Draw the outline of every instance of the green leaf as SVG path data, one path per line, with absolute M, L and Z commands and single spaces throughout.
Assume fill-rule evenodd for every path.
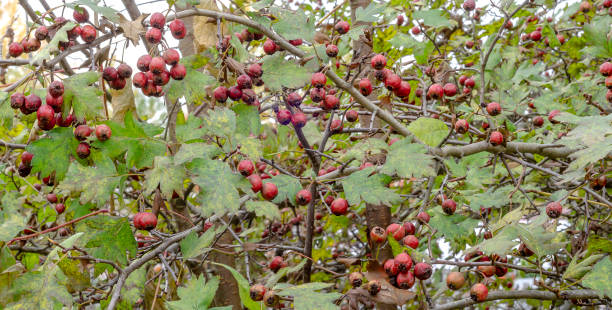
M 300 263 L 294 266 L 286 267 L 282 268 L 279 270 L 273 275 L 268 279 L 265 285 L 266 287 L 271 288 L 275 286 L 278 281 L 288 274 L 297 272 L 303 268 L 307 261 L 307 259 L 303 259 Z
M 343 295 L 336 292 L 330 293 L 316 292 L 325 289 L 334 284 L 328 283 L 324 283 L 314 282 L 286 288 L 282 289 L 278 294 L 282 296 L 294 296 L 294 309 L 299 310 L 335 310 L 339 308 L 334 302 Z
M 280 219 L 281 215 L 278 206 L 270 202 L 266 201 L 256 201 L 248 200 L 245 205 L 245 209 L 248 211 L 255 212 L 258 217 L 265 217 L 269 219 Z
M 192 279 L 187 285 L 187 287 L 179 287 L 177 291 L 180 300 L 166 302 L 170 309 L 175 310 L 188 310 L 201 309 L 203 310 L 208 309 L 214 298 L 216 292 L 219 286 L 219 277 L 215 276 L 209 278 L 208 282 L 205 283 L 204 277 L 203 275 L 198 278 Z
M 13 119 L 15 115 L 14 110 L 10 107 L 9 93 L 0 91 L 0 125 L 5 128 L 11 129 L 13 125 Z
M 234 106 L 233 105 L 232 110 L 236 115 L 236 132 L 245 136 L 254 135 L 259 135 L 261 128 L 261 122 L 258 109 L 257 107 L 244 104 L 238 104 Z
M 487 192 L 474 194 L 468 197 L 470 203 L 469 205 L 472 210 L 479 212 L 481 207 L 488 208 L 497 208 L 508 204 L 511 201 L 508 197 L 508 191 L 505 189 L 509 189 L 509 186 L 504 188 L 498 188 L 497 190 L 494 188 L 488 188 Z
M 395 142 L 390 148 L 384 165 L 381 172 L 391 175 L 396 173 L 401 177 L 407 178 L 414 177 L 430 176 L 435 175 L 433 158 L 427 154 L 427 150 L 422 144 L 410 143 L 409 139 L 405 138 Z
M 263 74 L 262 78 L 266 86 L 272 91 L 281 91 L 283 87 L 292 88 L 301 88 L 309 82 L 311 75 L 305 68 L 299 66 L 292 61 L 285 59 L 282 53 L 276 53 L 275 55 L 267 56 L 263 59 L 263 67 L 262 65 Z
M 346 198 L 350 204 L 356 206 L 360 204 L 362 200 L 368 203 L 375 204 L 384 204 L 389 205 L 400 201 L 401 197 L 394 191 L 384 186 L 391 180 L 388 176 L 376 173 L 370 176 L 374 171 L 375 167 L 369 167 L 360 171 L 354 172 L 341 182 L 345 192 Z
M 110 199 L 110 195 L 119 184 L 120 178 L 117 174 L 113 164 L 107 165 L 102 165 L 94 167 L 83 166 L 77 162 L 73 162 L 70 167 L 65 179 L 58 187 L 62 190 L 66 190 L 75 194 L 80 192 L 79 201 L 82 205 L 92 201 L 96 202 L 101 206 Z
M 539 258 L 547 255 L 551 255 L 563 248 L 566 243 L 564 242 L 555 242 L 560 235 L 554 232 L 547 232 L 542 225 L 536 221 L 528 225 L 520 224 L 514 224 L 513 226 L 516 232 L 515 236 L 518 235 L 523 242 L 525 242 L 526 246 L 535 253 Z
M 495 234 L 491 239 L 485 240 L 475 247 L 482 251 L 486 254 L 495 254 L 503 255 L 509 253 L 513 247 L 519 243 L 517 241 L 513 241 L 517 238 L 516 231 L 512 225 L 503 229 L 498 233 Z
M 231 110 L 226 108 L 220 108 L 213 110 L 209 110 L 207 117 L 204 118 L 203 128 L 205 129 L 208 134 L 215 136 L 231 138 L 236 130 L 236 117 L 235 113 Z
M 179 99 L 183 97 L 185 98 L 187 104 L 194 103 L 201 103 L 206 97 L 206 88 L 214 88 L 218 83 L 216 79 L 209 74 L 201 72 L 197 70 L 206 64 L 208 60 L 201 54 L 200 54 L 183 57 L 180 61 L 186 68 L 186 74 L 183 80 L 177 80 L 171 79 L 169 83 L 164 88 L 169 101 L 173 104 Z
M 95 147 L 99 149 L 110 157 L 115 158 L 124 154 L 127 168 L 135 167 L 139 169 L 152 166 L 155 157 L 163 155 L 166 151 L 166 144 L 162 141 L 155 139 L 153 136 L 161 133 L 162 129 L 158 127 L 142 122 L 136 122 L 129 111 L 125 116 L 123 126 L 113 122 L 107 122 L 112 131 L 112 138 L 102 142 L 96 141 L 91 144 Z
M 239 195 L 236 185 L 240 181 L 241 177 L 233 173 L 227 164 L 218 160 L 196 159 L 191 164 L 189 168 L 194 174 L 193 180 L 201 189 L 200 196 L 202 216 L 208 217 L 213 214 L 219 215 L 236 212 L 240 208 Z
M 603 254 L 596 254 L 590 256 L 579 262 L 578 261 L 580 255 L 575 255 L 570 263 L 567 268 L 563 275 L 563 279 L 580 279 L 587 273 L 593 269 L 590 267 L 604 256 Z
M 100 73 L 93 71 L 82 73 L 80 73 L 63 80 L 64 86 L 64 101 L 63 106 L 64 116 L 66 116 L 72 107 L 74 116 L 78 121 L 90 120 L 94 120 L 102 116 L 103 103 L 100 97 L 102 94 L 101 90 L 91 85 L 100 80 Z
M 26 150 L 34 155 L 32 162 L 32 173 L 40 172 L 42 177 L 50 176 L 55 171 L 55 179 L 61 181 L 68 170 L 71 156 L 76 158 L 76 149 L 79 143 L 74 137 L 73 128 L 57 127 L 46 133 L 46 137 L 41 138 L 34 141 L 27 146 Z
M 208 248 L 212 243 L 217 232 L 226 228 L 222 226 L 222 229 L 209 229 L 201 236 L 199 238 L 197 233 L 193 232 L 186 236 L 180 243 L 181 251 L 185 260 L 205 253 L 211 250 Z
M 114 261 L 125 266 L 128 262 L 126 255 L 126 251 L 131 257 L 135 257 L 137 253 L 137 245 L 128 220 L 126 217 L 118 218 L 120 217 L 106 216 L 100 215 L 88 218 L 77 224 L 76 231 L 85 233 L 79 242 L 82 246 L 89 249 L 89 253 L 96 258 L 104 259 Z
M 177 124 L 176 128 L 176 132 L 177 140 L 183 142 L 188 142 L 193 140 L 200 139 L 205 135 L 206 130 L 202 128 L 203 121 L 202 118 L 192 116 L 188 118 L 186 123 L 182 124 Z
M 423 23 L 428 26 L 435 27 L 451 27 L 453 24 L 445 15 L 443 10 L 439 9 L 433 9 L 429 10 L 424 10 L 416 11 L 412 14 L 414 19 L 423 19 Z
M 432 210 L 431 217 L 429 225 L 450 239 L 458 237 L 462 237 L 470 235 L 478 225 L 478 220 L 467 217 L 457 213 L 451 216 L 446 215 L 442 210 L 440 205 Z
M 264 181 L 263 183 L 273 183 L 277 186 L 278 190 L 278 194 L 273 201 L 275 203 L 281 203 L 288 199 L 291 203 L 291 204 L 295 205 L 295 196 L 302 187 L 298 179 L 292 177 L 284 174 L 280 174 L 269 179 Z
M 582 50 L 594 57 L 598 57 L 607 58 L 612 57 L 612 38 L 607 37 L 610 30 L 609 24 L 612 24 L 612 17 L 607 15 L 593 17 L 592 22 L 583 26 L 585 42 L 589 45 Z
M 612 297 L 612 262 L 608 256 L 599 262 L 594 266 L 592 271 L 585 276 L 582 281 L 583 285 L 587 286 L 600 292 L 600 297 L 606 296 L 608 297 Z
M 248 58 L 248 52 L 245 48 L 240 41 L 237 36 L 231 36 L 230 43 L 236 53 L 235 55 L 235 59 L 239 62 L 245 62 Z
M 30 64 L 35 65 L 40 65 L 43 61 L 51 59 L 51 54 L 59 51 L 59 42 L 67 42 L 69 41 L 67 33 L 68 31 L 73 29 L 76 25 L 74 22 L 67 22 L 58 30 L 50 41 L 30 60 Z
M 274 0 L 261 0 L 251 5 L 251 7 L 255 10 L 260 10 L 264 8 L 270 7 L 273 4 Z
M 263 146 L 261 140 L 253 137 L 247 136 L 240 134 L 236 134 L 234 143 L 231 144 L 235 147 L 240 146 L 240 152 L 246 155 L 252 160 L 257 160 L 263 156 Z
M 103 3 L 103 6 L 99 6 L 100 0 L 77 0 L 67 4 L 67 6 L 74 9 L 77 5 L 89 7 L 91 10 L 98 13 L 115 23 L 119 23 L 119 18 L 117 14 L 118 12 L 109 6 Z
M 380 154 L 384 151 L 390 149 L 387 143 L 381 139 L 375 138 L 368 139 L 362 140 L 348 149 L 345 154 L 340 157 L 339 161 L 347 161 L 354 158 L 358 161 L 362 161 L 366 155 L 371 155 Z
M 168 200 L 172 199 L 173 193 L 176 192 L 181 198 L 183 195 L 183 183 L 187 176 L 187 173 L 184 167 L 180 165 L 175 165 L 172 157 L 157 156 L 154 160 L 153 168 L 145 171 L 145 192 L 144 190 L 145 195 L 150 195 L 159 185 L 162 195 Z
M 213 264 L 221 266 L 225 268 L 231 272 L 235 279 L 238 285 L 239 289 L 239 295 L 244 306 L 251 310 L 260 310 L 261 308 L 260 303 L 253 301 L 250 297 L 250 292 L 249 294 L 250 287 L 249 282 L 237 271 L 233 268 L 229 266 L 219 263 L 213 263 Z
M 410 123 L 407 129 L 417 138 L 422 142 L 432 147 L 437 147 L 445 138 L 449 132 L 448 126 L 442 121 L 438 119 L 421 117 L 415 121 Z
M 365 8 L 359 6 L 355 12 L 355 16 L 357 21 L 369 22 L 370 23 L 378 21 L 380 19 L 376 15 L 382 14 L 386 7 L 373 1 Z
M 278 22 L 272 24 L 272 28 L 280 35 L 289 40 L 301 38 L 312 43 L 315 32 L 316 33 L 314 21 L 315 19 L 307 16 L 303 10 L 292 11 L 275 8 L 275 11 Z
M 67 290 L 65 286 L 60 284 L 58 278 L 58 268 L 50 268 L 46 270 L 33 271 L 28 272 L 16 279 L 10 291 L 11 295 L 16 296 L 19 300 L 16 302 L 8 305 L 5 310 L 27 310 L 31 309 L 44 310 L 50 310 L 61 309 L 61 306 L 57 307 L 58 304 L 63 305 L 68 307 L 72 305 L 72 296 Z
M 191 161 L 197 158 L 213 158 L 221 153 L 221 149 L 217 146 L 204 143 L 191 143 L 189 144 L 183 144 L 175 156 L 174 161 L 176 165 L 180 165 Z

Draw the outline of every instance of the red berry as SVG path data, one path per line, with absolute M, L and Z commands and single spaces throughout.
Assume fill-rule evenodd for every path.
M 251 184 L 251 188 L 255 193 L 260 191 L 261 190 L 263 185 L 262 182 L 262 178 L 257 174 L 252 174 L 247 177 L 247 178 Z
M 341 198 L 337 198 L 332 201 L 332 202 L 330 207 L 333 214 L 338 216 L 345 215 L 348 211 L 348 203 L 345 199 Z
M 416 229 L 415 225 L 411 222 L 404 222 L 403 224 L 404 230 L 406 235 L 412 235 L 415 233 Z
M 73 17 L 76 22 L 81 23 L 85 23 L 87 22 L 89 18 L 89 14 L 87 10 L 84 7 L 78 6 L 74 9 L 73 13 Z
M 306 189 L 303 189 L 297 192 L 296 195 L 296 203 L 299 205 L 307 205 L 311 202 L 312 198 L 311 192 L 310 191 Z
M 356 110 L 349 110 L 345 113 L 345 117 L 346 121 L 350 122 L 354 122 L 358 120 L 358 111 Z
M 90 154 L 90 148 L 89 144 L 85 143 L 86 142 L 82 142 L 77 146 L 76 153 L 79 158 L 83 159 L 88 157 Z
M 321 107 L 325 110 L 330 110 L 335 109 L 339 107 L 339 98 L 333 95 L 326 95 L 324 100 L 321 105 Z
M 359 83 L 359 88 L 362 95 L 367 96 L 371 94 L 372 90 L 372 85 L 369 79 L 365 78 L 362 78 Z
M 269 55 L 271 55 L 275 53 L 278 49 L 278 47 L 276 43 L 272 40 L 268 38 L 264 43 L 263 46 L 264 52 Z
M 550 202 L 546 207 L 546 214 L 551 218 L 555 219 L 559 217 L 562 213 L 563 209 L 560 203 L 558 202 Z
M 332 44 L 328 44 L 326 48 L 326 54 L 328 57 L 332 57 L 332 58 L 337 56 L 339 51 L 337 46 Z
M 64 86 L 62 82 L 58 80 L 54 80 L 56 81 L 51 82 L 49 86 L 48 87 L 48 92 L 52 97 L 56 98 L 62 96 L 64 92 Z
M 409 270 L 412 266 L 413 263 L 411 258 L 407 253 L 403 252 L 398 254 L 397 254 L 394 259 L 395 262 L 398 266 L 399 271 L 401 272 L 405 272 Z
M 57 203 L 58 199 L 57 200 L 57 195 L 53 193 L 48 193 L 50 194 L 47 194 L 46 198 L 48 202 L 53 203 Z
M 40 107 L 42 105 L 42 101 L 40 97 L 34 94 L 29 94 L 25 99 L 24 105 L 23 106 L 25 109 L 27 113 L 25 114 L 30 114 L 37 111 Z
M 145 38 L 149 43 L 153 44 L 157 44 L 161 42 L 162 37 L 162 33 L 160 29 L 156 28 L 150 28 L 145 34 Z
M 25 104 L 26 98 L 23 93 L 17 92 L 16 92 L 12 94 L 10 98 L 10 104 L 13 109 L 18 109 L 24 106 Z
M 242 97 L 242 93 L 241 89 L 237 86 L 233 86 L 229 88 L 228 94 L 229 98 L 234 101 L 240 100 Z
M 278 192 L 277 186 L 273 183 L 264 183 L 262 189 L 262 196 L 267 200 L 271 200 L 275 198 L 277 196 Z
M 417 239 L 416 236 L 412 235 L 406 235 L 402 240 L 402 241 L 404 245 L 412 248 L 415 249 L 418 247 L 419 243 L 418 237 Z
M 325 88 L 312 88 L 310 91 L 310 96 L 312 101 L 314 102 L 318 102 L 322 101 L 325 97 L 326 93 L 324 89 Z
M 141 72 L 137 72 L 133 77 L 132 82 L 133 80 L 133 85 L 138 88 L 142 88 L 145 87 L 148 81 L 148 79 L 145 73 Z
M 292 125 L 296 128 L 300 128 L 304 127 L 307 121 L 306 115 L 298 110 L 291 115 L 291 121 Z
M 471 11 L 475 9 L 476 5 L 475 0 L 465 0 L 462 6 L 466 11 Z
M 460 134 L 465 134 L 469 129 L 469 123 L 464 119 L 460 119 L 456 121 L 455 126 L 455 131 Z
M 431 277 L 432 273 L 432 268 L 429 264 L 421 262 L 422 263 L 417 263 L 414 267 L 414 274 L 417 279 L 422 280 L 426 280 Z
M 63 213 L 64 212 L 66 208 L 64 204 L 62 203 L 60 203 L 55 205 L 55 209 L 58 215 Z
M 443 87 L 444 95 L 450 97 L 455 96 L 458 90 L 456 85 L 452 83 L 446 83 Z
M 538 41 L 540 40 L 542 36 L 541 31 L 535 30 L 529 34 L 530 39 L 534 41 Z
M 486 109 L 488 114 L 492 116 L 495 116 L 500 114 L 501 112 L 501 107 L 499 103 L 495 102 L 491 102 L 487 105 Z
M 96 39 L 97 35 L 97 31 L 93 26 L 89 25 L 86 25 L 82 27 L 81 32 L 81 36 L 82 40 L 86 42 L 86 43 L 90 43 L 94 41 Z
M 544 120 L 541 116 L 536 116 L 535 118 L 534 116 L 533 122 L 534 126 L 539 127 L 543 126 Z
M 430 216 L 427 212 L 423 211 L 423 212 L 418 213 L 417 218 L 421 223 L 429 223 L 430 217 Z
M 442 206 L 443 211 L 447 214 L 450 215 L 454 214 L 454 213 L 456 210 L 456 206 L 457 206 L 455 201 L 451 199 L 447 199 L 443 201 Z
M 62 113 L 58 113 L 56 119 L 56 124 L 61 127 L 71 127 L 74 121 L 74 116 L 71 114 L 70 114 L 64 119 L 61 114 Z
M 108 82 L 118 79 L 118 73 L 116 69 L 112 67 L 105 67 L 103 71 L 103 79 L 107 81 Z
M 489 142 L 494 146 L 496 146 L 501 144 L 504 142 L 504 138 L 502 133 L 498 131 L 493 131 L 495 132 L 492 132 L 489 138 Z
M 612 74 L 612 62 L 606 62 L 602 64 L 601 64 L 599 68 L 600 73 L 604 76 L 611 76 Z
M 548 120 L 552 123 L 557 123 L 559 122 L 553 119 L 562 112 L 558 111 L 560 110 L 553 110 L 549 113 L 548 118 Z
M 161 13 L 158 12 L 154 13 L 153 13 L 150 18 L 150 24 L 151 26 L 159 29 L 163 29 L 166 22 L 165 16 Z
M 465 79 L 464 86 L 469 88 L 473 88 L 475 85 L 475 80 L 473 78 L 469 77 Z
M 411 28 L 411 31 L 413 35 L 419 35 L 421 33 L 421 29 L 417 26 L 413 26 L 415 27 Z
M 153 213 L 147 212 L 139 212 L 134 216 L 133 221 L 135 228 L 139 230 L 151 230 L 155 228 L 157 224 L 157 215 L 156 217 Z
M 167 65 L 173 66 L 178 63 L 180 59 L 180 55 L 178 51 L 174 49 L 167 49 L 163 54 L 163 58 L 164 60 Z
M 163 58 L 159 56 L 155 56 L 157 57 L 153 57 L 149 65 L 149 70 L 154 74 L 159 74 L 166 70 L 166 64 Z
M 28 152 L 29 151 L 24 151 L 21 155 L 21 162 L 24 164 L 29 165 L 31 162 L 33 158 L 33 154 Z
M 44 126 L 50 123 L 55 121 L 55 112 L 53 108 L 51 106 L 47 105 L 42 105 L 37 111 L 37 117 L 39 124 Z
M 397 264 L 394 259 L 387 259 L 384 264 L 383 267 L 386 273 L 391 277 L 391 276 L 395 276 L 399 273 L 399 269 Z
M 294 40 L 289 40 L 289 43 L 293 45 L 294 46 L 298 46 L 302 45 L 303 41 L 302 39 L 292 39 Z
M 287 265 L 286 264 L 281 256 L 276 256 L 270 261 L 269 266 L 269 268 L 275 273 L 283 267 Z M 265 183 L 268 184 L 270 183 Z
M 378 54 L 371 58 L 371 66 L 376 70 L 381 70 L 386 66 L 387 62 L 386 57 L 380 54 Z
M 437 83 L 435 83 L 430 86 L 426 95 L 434 99 L 439 99 L 443 98 L 444 94 L 444 90 L 442 85 Z
M 350 25 L 345 21 L 339 21 L 334 27 L 336 31 L 340 34 L 344 34 L 348 32 L 350 28 Z
M 213 95 L 216 101 L 220 103 L 224 103 L 227 100 L 228 96 L 228 90 L 227 88 L 223 86 L 219 86 L 214 90 Z
M 174 38 L 179 40 L 184 38 L 186 34 L 186 29 L 185 25 L 183 21 L 179 19 L 175 19 L 169 24 L 169 28 Z
M 447 277 L 446 280 L 447 287 L 452 290 L 458 290 L 460 289 L 464 286 L 465 282 L 465 278 L 462 272 L 450 272 Z
M 183 80 L 186 75 L 186 68 L 183 64 L 177 63 L 170 69 L 170 76 L 175 80 Z
M 487 288 L 484 284 L 480 283 L 476 283 L 471 287 L 470 292 L 470 296 L 472 300 L 479 302 L 485 301 L 488 295 L 488 290 Z
M 404 273 L 400 273 L 397 275 L 396 282 L 400 289 L 409 289 L 414 285 L 415 281 L 415 280 L 414 276 L 412 272 L 409 271 Z
M 255 168 L 253 164 L 250 160 L 241 160 L 238 165 L 238 172 L 244 176 L 248 176 L 252 174 L 254 172 Z
M 387 239 L 387 232 L 382 228 L 383 227 L 375 226 L 370 231 L 369 235 L 372 242 L 380 244 L 381 243 L 385 242 Z
M 117 78 L 117 79 L 111 81 L 109 84 L 112 89 L 119 90 L 124 88 L 126 84 L 127 83 L 125 79 L 121 78 Z
M 396 240 L 400 240 L 405 237 L 405 232 L 403 226 L 399 224 L 395 223 L 391 223 L 391 224 L 387 226 L 386 233 L 391 236 Z
M 84 124 L 76 127 L 74 133 L 76 139 L 80 141 L 84 141 L 88 137 L 90 136 L 93 130 L 87 125 L 85 125 Z
M 459 79 L 458 80 L 458 81 L 460 85 L 464 85 L 466 80 L 467 80 L 468 77 L 465 75 L 461 75 Z
M 313 74 L 311 78 L 311 83 L 313 87 L 320 88 L 324 87 L 326 83 L 326 77 L 323 73 L 319 72 L 317 72 Z
M 401 86 L 401 81 L 402 83 L 401 77 L 395 74 L 388 74 L 384 80 L 385 86 L 389 91 L 393 91 L 397 89 Z
M 277 114 L 277 120 L 280 124 L 284 125 L 288 125 L 291 121 L 292 116 L 290 111 L 285 109 L 283 109 L 278 111 Z
M 137 67 L 140 71 L 145 72 L 149 71 L 150 64 L 152 60 L 152 56 L 148 55 L 142 55 L 144 56 L 140 56 L 137 62 Z
M 45 26 L 41 26 L 36 29 L 35 34 L 36 39 L 40 41 L 46 40 L 49 34 L 48 28 Z
M 24 52 L 24 48 L 22 44 L 18 42 L 12 42 L 9 46 L 9 55 L 12 57 L 18 57 Z
M 109 126 L 105 124 L 102 124 L 97 126 L 95 132 L 96 136 L 99 141 L 104 141 L 108 140 L 111 136 L 112 134 L 111 130 Z

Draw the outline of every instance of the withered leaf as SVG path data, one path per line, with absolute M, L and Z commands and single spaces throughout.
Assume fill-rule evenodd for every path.
M 128 19 L 120 13 L 117 13 L 119 17 L 119 26 L 123 31 L 123 35 L 127 38 L 136 46 L 139 45 L 140 35 L 146 32 L 145 28 L 143 24 L 143 20 L 147 18 L 150 14 L 143 14 L 136 19 L 137 20 L 132 21 Z

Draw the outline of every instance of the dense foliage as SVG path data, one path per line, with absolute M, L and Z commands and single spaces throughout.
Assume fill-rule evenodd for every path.
M 612 1 L 412 1 L 389 0 L 314 1 L 234 0 L 225 6 L 213 0 L 156 0 L 154 12 L 127 0 L 118 8 L 96 0 L 78 0 L 51 6 L 45 1 L 21 1 L 21 7 L 29 18 L 26 36 L 18 39 L 9 29 L 0 70 L 0 138 L 2 153 L 0 183 L 0 309 L 301 309 L 405 309 L 503 308 L 610 307 L 612 288 L 610 181 L 612 149 Z M 134 56 L 135 46 L 145 46 L 148 53 Z

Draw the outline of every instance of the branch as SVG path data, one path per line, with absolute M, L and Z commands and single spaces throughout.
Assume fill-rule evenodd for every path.
M 588 299 L 599 299 L 599 295 L 597 291 L 593 290 L 581 290 L 561 291 L 558 295 L 552 292 L 532 290 L 525 290 L 521 291 L 494 291 L 490 292 L 485 300 L 486 301 L 505 299 L 526 299 L 549 300 Z M 432 309 L 433 310 L 445 310 L 463 308 L 476 304 L 477 302 L 469 298 L 465 298 L 457 301 L 441 305 Z
M 26 149 L 24 148 L 28 145 L 24 144 L 9 143 L 2 140 L 0 140 L 0 146 L 5 146 L 6 148 L 15 149 Z
M 517 153 L 530 153 L 543 155 L 552 158 L 564 158 L 578 150 L 568 148 L 561 145 L 549 144 L 526 143 L 520 142 L 508 142 L 505 147 L 503 146 L 494 146 L 486 141 L 482 141 L 462 146 L 445 146 L 441 148 L 437 148 L 431 149 L 433 154 L 443 157 L 449 156 L 460 157 L 466 156 L 485 151 L 492 153 L 506 153 L 510 154 Z

